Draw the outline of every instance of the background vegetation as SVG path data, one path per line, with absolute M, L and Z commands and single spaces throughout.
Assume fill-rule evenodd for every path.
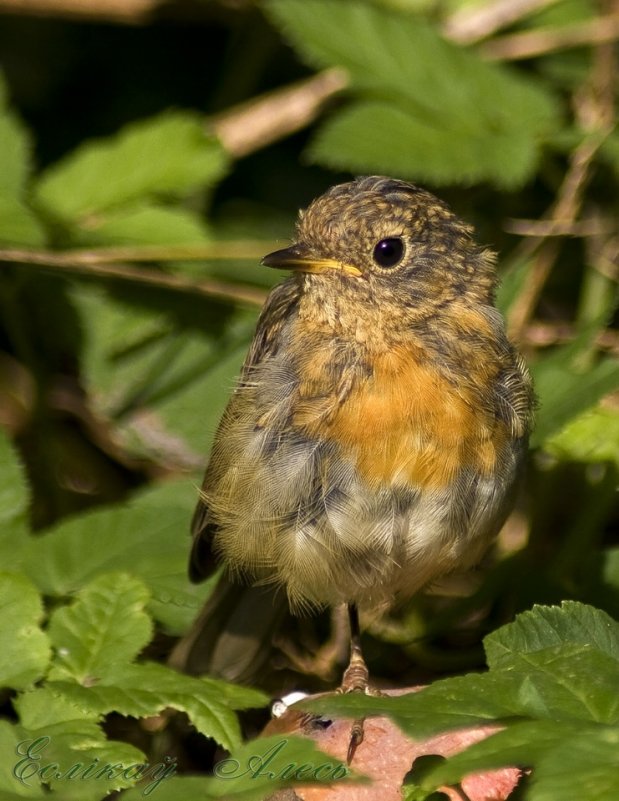
M 0 2 L 0 451 L 0 706 L 0 798 L 92 798 L 135 784 L 135 777 L 76 783 L 48 774 L 21 781 L 13 773 L 17 743 L 43 735 L 52 738 L 45 758 L 66 766 L 81 762 L 162 763 L 171 754 L 183 774 L 205 772 L 217 757 L 216 745 L 234 748 L 265 719 L 265 694 L 216 681 L 182 676 L 164 665 L 174 639 L 185 632 L 211 585 L 192 587 L 185 578 L 188 525 L 209 443 L 250 339 L 266 290 L 279 278 L 256 266 L 260 257 L 290 235 L 297 210 L 330 185 L 355 173 L 381 172 L 421 182 L 447 200 L 501 256 L 500 304 L 534 372 L 540 405 L 526 486 L 484 572 L 443 585 L 397 614 L 369 624 L 367 650 L 373 676 L 403 686 L 434 681 L 433 687 L 406 700 L 341 698 L 341 704 L 386 711 L 415 735 L 490 718 L 508 723 L 506 731 L 422 778 L 412 776 L 407 797 L 424 800 L 441 781 L 455 781 L 471 768 L 514 763 L 535 767 L 523 795 L 533 801 L 619 798 L 619 632 L 619 561 L 617 483 L 619 468 L 619 337 L 617 327 L 619 136 L 615 127 L 619 6 L 615 0 L 225 0 Z M 265 684 L 270 693 L 335 686 L 339 665 L 305 657 L 328 638 L 329 620 L 325 615 L 292 631 Z M 181 776 L 158 787 L 158 798 L 247 797 L 247 784 L 205 785 L 203 777 Z M 128 800 L 141 796 L 144 784 L 122 794 Z M 236 710 L 263 708 L 240 718 Z

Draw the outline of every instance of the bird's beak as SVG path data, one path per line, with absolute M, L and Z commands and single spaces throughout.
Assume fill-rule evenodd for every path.
M 329 270 L 334 270 L 358 277 L 362 277 L 362 272 L 352 265 L 328 258 L 321 258 L 310 255 L 302 245 L 296 244 L 288 248 L 275 251 L 267 255 L 262 259 L 261 264 L 270 267 L 309 273 L 323 273 Z

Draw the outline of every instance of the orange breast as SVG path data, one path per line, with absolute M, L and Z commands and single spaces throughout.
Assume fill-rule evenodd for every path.
M 373 358 L 373 375 L 357 382 L 340 403 L 333 394 L 323 396 L 317 405 L 302 405 L 294 422 L 312 436 L 336 441 L 344 451 L 355 455 L 358 471 L 371 487 L 383 483 L 432 488 L 440 488 L 449 484 L 459 469 L 466 466 L 485 474 L 492 472 L 507 435 L 506 428 L 482 408 L 478 398 L 472 397 L 473 393 L 455 387 L 427 362 L 408 348 L 396 348 Z

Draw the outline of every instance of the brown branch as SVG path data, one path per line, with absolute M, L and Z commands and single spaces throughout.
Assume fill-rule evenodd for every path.
M 529 324 L 523 333 L 522 340 L 524 344 L 539 348 L 547 347 L 569 343 L 573 340 L 577 333 L 576 326 L 564 323 L 554 324 L 536 321 Z M 619 356 L 619 332 L 609 329 L 604 329 L 598 333 L 594 341 L 596 346 L 615 355 Z
M 515 60 L 531 58 L 564 49 L 613 42 L 619 37 L 619 15 L 612 14 L 576 24 L 544 30 L 538 30 L 501 37 L 484 43 L 479 47 L 480 53 L 489 60 Z
M 235 107 L 210 120 L 208 124 L 230 154 L 237 158 L 247 155 L 305 127 L 315 120 L 328 100 L 348 86 L 349 80 L 346 72 L 339 68 L 333 68 L 324 71 L 310 78 L 267 94 Z
M 173 275 L 142 267 L 136 267 L 126 264 L 116 264 L 90 263 L 72 257 L 72 253 L 2 249 L 0 253 L 0 263 L 9 263 L 27 266 L 35 266 L 61 273 L 111 280 L 118 280 L 145 285 L 152 287 L 204 296 L 256 306 L 262 306 L 266 297 L 266 292 L 252 287 L 210 279 L 193 280 L 180 275 Z
M 581 91 L 575 94 L 575 114 L 577 123 L 587 134 L 571 155 L 567 172 L 558 193 L 557 199 L 544 218 L 550 229 L 544 236 L 528 238 L 519 249 L 516 259 L 521 262 L 535 256 L 522 291 L 510 310 L 508 324 L 510 333 L 516 340 L 521 337 L 534 311 L 560 250 L 558 240 L 547 238 L 554 236 L 553 232 L 568 223 L 575 223 L 580 213 L 585 187 L 588 181 L 593 160 L 602 144 L 613 129 L 614 121 L 614 85 L 616 66 L 616 58 L 613 44 L 606 42 L 597 46 L 594 52 L 594 61 L 590 78 Z
M 161 5 L 161 0 L 0 0 L 0 13 L 18 14 L 45 17 L 52 17 L 56 16 L 72 19 L 89 19 L 134 25 L 138 25 L 147 22 Z
M 466 6 L 453 13 L 446 22 L 443 29 L 444 34 L 450 39 L 460 44 L 472 44 L 489 36 L 498 30 L 514 23 L 545 7 L 556 4 L 559 0 L 496 0 L 481 6 Z

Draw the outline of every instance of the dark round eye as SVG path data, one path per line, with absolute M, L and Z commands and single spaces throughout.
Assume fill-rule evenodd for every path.
M 404 252 L 404 244 L 401 238 L 395 237 L 384 239 L 378 242 L 374 248 L 373 253 L 373 258 L 377 264 L 384 268 L 391 268 L 397 265 L 402 259 Z

